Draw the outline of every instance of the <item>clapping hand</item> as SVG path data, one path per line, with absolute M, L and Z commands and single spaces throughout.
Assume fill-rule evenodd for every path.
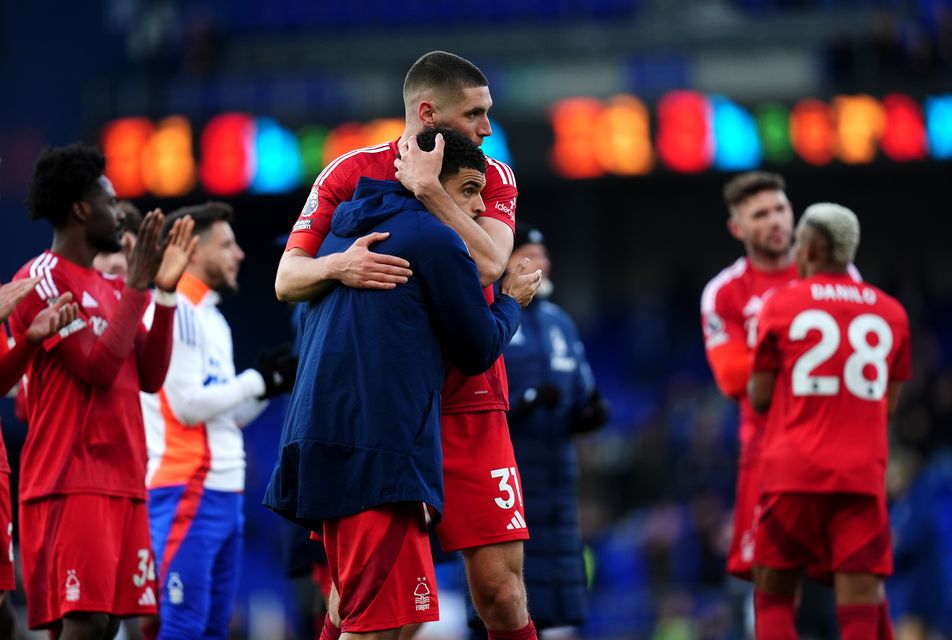
M 0 287 L 0 322 L 6 321 L 13 312 L 18 303 L 28 295 L 39 281 L 40 277 L 26 278 L 11 282 Z
M 189 216 L 185 216 L 174 221 L 168 236 L 160 265 L 154 279 L 156 287 L 161 290 L 171 292 L 175 290 L 178 282 L 195 250 L 199 237 L 193 236 L 194 220 Z
M 40 344 L 77 319 L 78 315 L 78 304 L 72 301 L 72 292 L 66 292 L 58 297 L 55 303 L 40 311 L 34 318 L 27 330 L 26 339 L 33 344 Z

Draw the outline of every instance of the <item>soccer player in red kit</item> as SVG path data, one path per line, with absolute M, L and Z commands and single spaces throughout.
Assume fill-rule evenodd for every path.
M 80 307 L 77 319 L 44 342 L 28 365 L 27 436 L 21 459 L 20 492 L 21 549 L 30 628 L 52 628 L 67 640 L 113 638 L 121 617 L 155 613 L 154 569 L 145 501 L 146 448 L 139 390 L 156 392 L 162 385 L 171 354 L 175 287 L 194 248 L 190 219 L 177 225 L 164 249 L 158 241 L 163 215 L 158 211 L 149 212 L 142 225 L 136 247 L 131 253 L 126 280 L 105 276 L 91 267 L 97 252 L 119 250 L 121 214 L 112 185 L 104 175 L 105 160 L 97 149 L 77 145 L 45 150 L 37 161 L 30 189 L 29 209 L 32 219 L 46 218 L 53 226 L 52 247 L 23 266 L 15 278 L 39 278 L 33 292 L 17 307 L 10 320 L 16 341 L 28 340 L 30 326 L 45 309 L 69 292 Z M 148 285 L 154 281 L 156 306 L 151 330 L 146 331 L 141 321 L 148 302 Z
M 492 103 L 486 78 L 472 63 L 452 54 L 437 51 L 424 55 L 409 69 L 404 86 L 406 126 L 400 140 L 350 152 L 331 162 L 318 177 L 290 237 L 276 277 L 276 295 L 285 302 L 312 299 L 334 281 L 357 287 L 394 288 L 412 276 L 404 259 L 371 253 L 367 247 L 387 236 L 375 233 L 358 240 L 344 253 L 313 259 L 328 230 L 333 213 L 339 203 L 351 198 L 359 176 L 388 180 L 399 179 L 431 212 L 461 236 L 477 265 L 488 301 L 492 299 L 491 284 L 503 274 L 513 245 L 517 191 L 513 171 L 503 163 L 487 158 L 486 185 L 482 192 L 486 212 L 475 220 L 461 210 L 437 180 L 442 160 L 442 137 L 433 152 L 424 153 L 417 147 L 414 135 L 427 128 L 442 126 L 466 135 L 477 146 L 492 133 L 487 115 Z M 521 488 L 505 416 L 508 409 L 507 380 L 502 357 L 486 374 L 468 378 L 450 367 L 443 391 L 442 434 L 445 510 L 436 531 L 444 550 L 462 550 L 473 602 L 492 638 L 535 639 L 537 635 L 528 614 L 522 571 L 522 541 L 528 537 L 522 513 Z M 335 637 L 334 593 L 322 638 Z M 524 277 L 541 278 L 537 272 Z
M 719 390 L 740 404 L 740 450 L 732 535 L 727 564 L 729 574 L 750 581 L 754 549 L 754 527 L 756 507 L 759 497 L 760 442 L 765 420 L 751 408 L 746 389 L 750 373 L 755 335 L 755 320 L 767 294 L 796 280 L 797 272 L 792 252 L 793 211 L 785 192 L 785 180 L 777 174 L 758 171 L 738 175 L 724 186 L 724 198 L 730 213 L 728 228 L 732 236 L 744 244 L 746 254 L 713 278 L 704 289 L 701 302 L 701 318 L 707 358 Z
M 885 497 L 885 473 L 887 458 L 887 424 L 897 402 L 902 382 L 910 377 L 910 347 L 907 315 L 899 302 L 873 286 L 855 281 L 847 272 L 859 242 L 859 222 L 849 209 L 825 202 L 808 207 L 797 227 L 795 253 L 801 281 L 771 295 L 760 313 L 749 394 L 754 410 L 769 411 L 762 449 L 762 489 L 754 559 L 756 628 L 759 639 L 795 639 L 794 602 L 803 568 L 819 563 L 832 568 L 840 634 L 844 640 L 886 639 L 892 636 L 882 582 L 892 571 L 892 553 Z

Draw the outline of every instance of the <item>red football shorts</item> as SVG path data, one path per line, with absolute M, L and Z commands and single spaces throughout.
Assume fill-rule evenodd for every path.
M 89 494 L 74 494 L 25 502 L 20 504 L 21 555 L 30 629 L 46 627 L 73 611 L 101 612 L 116 616 L 140 616 L 156 614 L 155 570 L 150 538 L 146 502 L 126 498 Z
M 739 466 L 738 472 L 733 520 L 733 531 L 727 561 L 728 573 L 744 580 L 751 580 L 751 572 L 754 556 L 756 520 L 759 507 L 761 474 L 759 464 L 744 464 Z
M 525 519 L 521 484 L 504 411 L 485 411 L 476 413 L 444 414 L 441 418 L 444 488 L 444 510 L 441 521 L 436 528 L 436 533 L 444 552 L 530 538 Z
M 761 512 L 756 533 L 755 564 L 776 569 L 790 569 L 808 566 L 828 566 L 833 573 L 866 573 L 884 576 L 890 575 L 893 569 L 890 526 L 884 498 L 859 494 L 778 494 L 765 494 L 761 501 Z
M 12 536 L 13 529 L 10 490 L 10 472 L 0 472 L 0 591 L 11 591 L 15 590 L 14 554 Z
M 434 568 L 422 503 L 391 503 L 338 519 L 324 520 L 323 537 L 331 578 L 340 596 L 339 610 L 342 632 L 361 633 L 397 628 L 407 624 L 439 620 L 439 610 Z

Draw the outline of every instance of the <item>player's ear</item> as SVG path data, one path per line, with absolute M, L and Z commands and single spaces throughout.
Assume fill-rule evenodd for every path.
M 735 216 L 733 214 L 728 217 L 726 224 L 729 233 L 736 239 L 742 242 L 745 240 L 743 232 Z
M 434 102 L 430 100 L 422 100 L 418 103 L 417 110 L 417 114 L 420 121 L 426 128 L 431 128 L 436 126 L 436 107 Z
M 90 211 L 90 205 L 84 201 L 78 201 L 73 203 L 71 210 L 71 214 L 81 223 L 85 223 L 88 219 Z

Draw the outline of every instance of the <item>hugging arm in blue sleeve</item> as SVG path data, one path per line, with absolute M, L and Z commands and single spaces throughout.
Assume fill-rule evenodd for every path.
M 498 293 L 492 306 L 487 305 L 480 282 L 476 265 L 459 236 L 448 227 L 444 227 L 427 246 L 425 256 L 420 260 L 418 268 L 424 283 L 430 315 L 449 360 L 466 375 L 478 375 L 489 369 L 502 353 L 519 326 L 520 305 L 510 296 Z

